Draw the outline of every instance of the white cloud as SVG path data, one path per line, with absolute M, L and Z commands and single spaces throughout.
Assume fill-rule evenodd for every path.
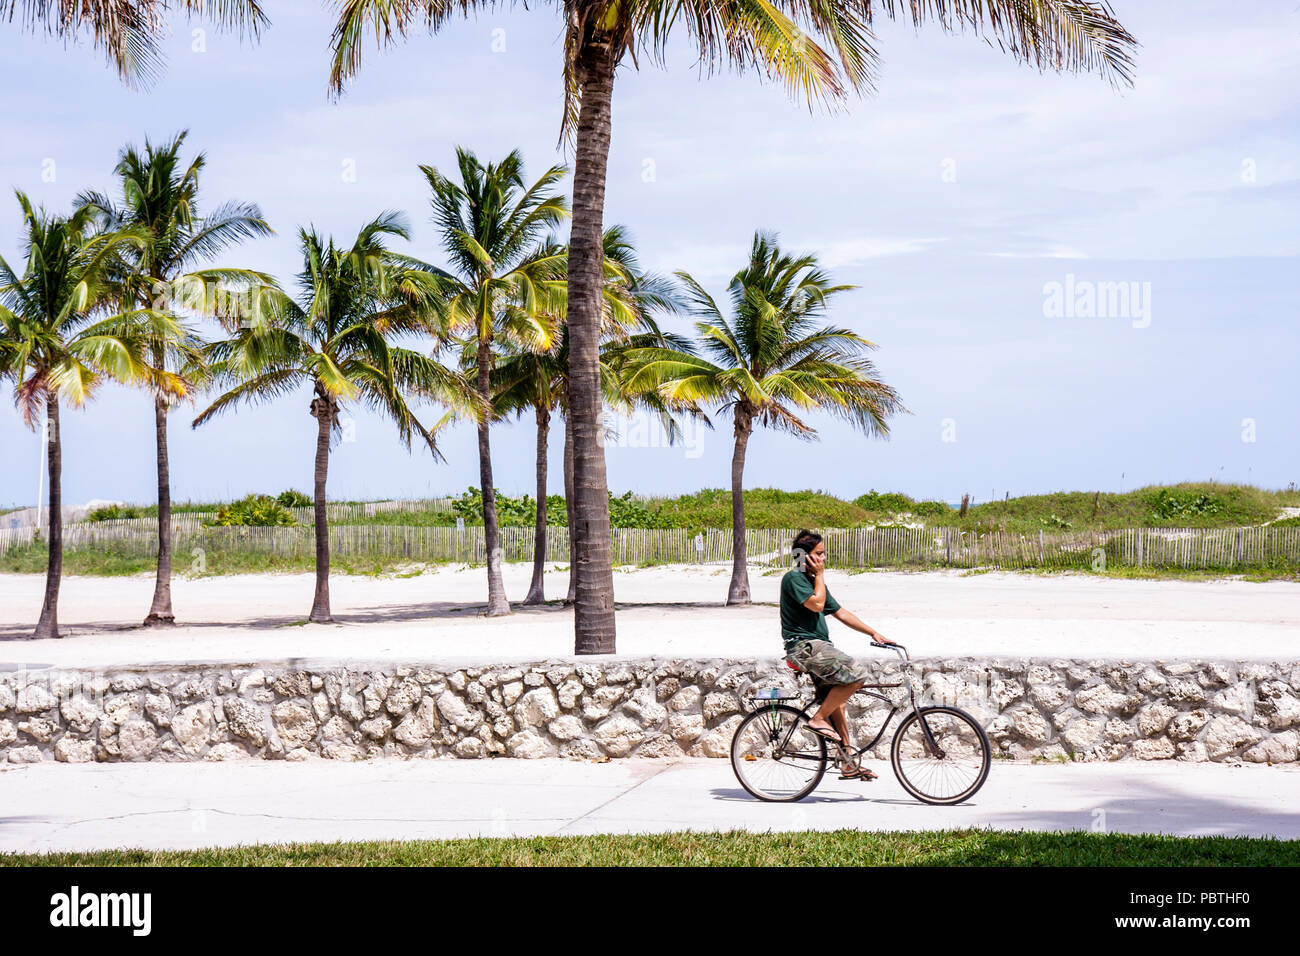
M 823 269 L 837 269 L 858 265 L 875 258 L 921 252 L 947 240 L 936 238 L 905 238 L 863 237 L 835 240 L 792 240 L 778 233 L 778 243 L 783 250 L 795 254 L 814 254 Z M 664 272 L 685 269 L 698 279 L 729 277 L 744 266 L 748 258 L 750 248 L 748 244 L 730 243 L 705 244 L 687 242 L 674 244 L 664 255 L 656 257 L 652 268 Z
M 1002 251 L 987 253 L 992 256 L 1004 258 L 1045 258 L 1068 259 L 1087 259 L 1091 257 L 1086 253 L 1064 244 L 1054 243 L 1039 250 L 1025 251 Z
M 923 252 L 935 244 L 947 241 L 941 238 L 899 238 L 859 237 L 850 239 L 837 240 L 820 244 L 813 242 L 792 243 L 791 248 L 807 249 L 816 253 L 823 268 L 831 269 L 860 264 L 871 259 L 887 256 Z

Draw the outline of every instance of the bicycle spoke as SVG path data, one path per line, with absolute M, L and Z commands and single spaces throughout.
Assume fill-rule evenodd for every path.
M 804 720 L 798 711 L 786 706 L 769 707 L 756 711 L 743 721 L 733 738 L 731 758 L 735 774 L 749 792 L 766 800 L 798 800 L 814 788 L 824 772 L 824 751 L 819 738 L 804 729 Z
M 967 715 L 953 709 L 935 708 L 909 718 L 894 744 L 895 770 L 906 788 L 921 799 L 936 803 L 957 802 L 968 797 L 981 786 L 988 767 L 989 757 L 986 739 L 981 731 Z M 939 750 L 938 754 L 930 752 L 921 722 L 922 718 Z

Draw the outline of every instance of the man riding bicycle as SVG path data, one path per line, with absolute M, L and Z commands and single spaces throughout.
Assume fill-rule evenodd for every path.
M 826 551 L 822 536 L 802 529 L 793 540 L 793 551 L 799 563 L 782 578 L 780 615 L 787 662 L 810 675 L 825 694 L 821 707 L 807 724 L 808 729 L 840 747 L 841 779 L 876 780 L 876 774 L 848 758 L 849 730 L 844 703 L 865 684 L 870 674 L 866 667 L 832 645 L 824 615 L 829 614 L 847 626 L 871 637 L 877 643 L 890 644 L 894 643 L 841 607 L 825 586 L 824 571 Z

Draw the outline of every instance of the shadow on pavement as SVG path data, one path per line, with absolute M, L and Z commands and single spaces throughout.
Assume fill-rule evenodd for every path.
M 1187 836 L 1202 835 L 1246 836 L 1261 835 L 1292 839 L 1300 838 L 1300 810 L 1279 809 L 1262 811 L 1245 803 L 1217 796 L 1194 793 L 1155 780 L 1131 780 L 1123 796 L 1098 796 L 1097 805 L 1083 810 L 1052 810 L 1050 793 L 1043 807 L 993 814 L 986 818 L 986 825 L 999 829 L 1064 830 L 1095 830 L 1101 832 L 1146 833 L 1163 832 Z M 1077 787 L 1077 780 L 1051 781 L 1051 790 Z M 1072 793 L 1064 803 L 1078 804 Z M 1243 787 L 1250 787 L 1250 781 L 1242 780 Z

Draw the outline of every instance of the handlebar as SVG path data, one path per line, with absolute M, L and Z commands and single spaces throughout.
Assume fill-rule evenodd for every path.
M 891 650 L 897 652 L 906 661 L 910 661 L 910 655 L 907 650 L 903 645 L 895 643 L 891 644 L 880 643 L 873 641 L 871 644 L 872 647 Z

